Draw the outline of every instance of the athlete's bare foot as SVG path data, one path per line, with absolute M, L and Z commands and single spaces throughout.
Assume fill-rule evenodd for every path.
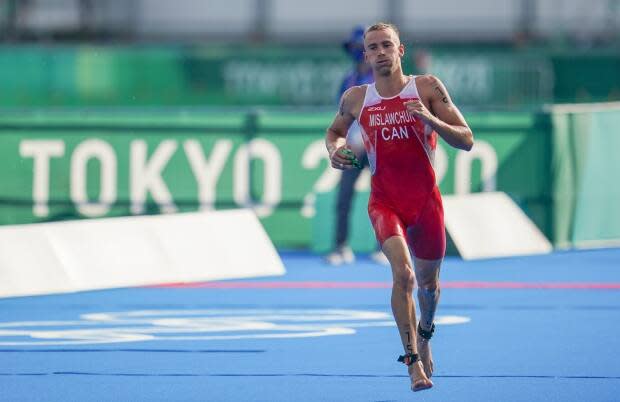
M 433 365 L 432 355 L 430 343 L 430 340 L 425 339 L 418 335 L 417 340 L 417 348 L 419 356 L 420 361 L 423 365 L 425 374 L 428 378 L 432 378 L 434 368 Z
M 421 361 L 419 361 L 408 366 L 408 370 L 411 381 L 411 391 L 415 392 L 431 388 L 433 385 L 432 381 L 428 378 L 424 372 L 424 369 Z

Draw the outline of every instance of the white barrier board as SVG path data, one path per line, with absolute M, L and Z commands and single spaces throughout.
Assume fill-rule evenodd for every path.
M 483 192 L 474 194 L 443 196 L 446 228 L 453 240 L 463 259 L 475 259 L 540 254 L 552 252 L 552 246 L 543 234 L 510 197 L 501 192 Z
M 0 227 L 0 297 L 33 295 L 178 282 L 188 282 L 263 276 L 285 274 L 285 269 L 272 243 L 254 213 L 248 210 L 230 210 L 147 216 L 97 219 L 50 223 L 6 226 Z

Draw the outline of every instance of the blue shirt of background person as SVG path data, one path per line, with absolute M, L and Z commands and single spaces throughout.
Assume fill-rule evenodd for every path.
M 365 62 L 364 55 L 364 45 L 363 43 L 364 27 L 358 26 L 353 29 L 350 36 L 343 44 L 345 50 L 354 63 L 353 69 L 346 75 L 342 81 L 338 95 L 338 100 L 347 89 L 353 86 L 368 84 L 374 82 L 372 71 L 371 67 Z
M 358 169 L 350 169 L 342 172 L 338 187 L 335 215 L 336 217 L 333 249 L 325 258 L 327 263 L 333 265 L 349 264 L 355 262 L 355 256 L 352 249 L 348 244 L 349 236 L 349 220 L 353 197 L 355 193 L 355 185 L 362 171 Z M 365 62 L 363 39 L 365 28 L 357 25 L 353 30 L 350 36 L 343 44 L 344 49 L 354 63 L 352 70 L 346 75 L 342 81 L 339 92 L 339 99 L 349 87 L 367 84 L 374 82 L 371 66 Z M 362 164 L 367 167 L 367 160 L 359 126 L 354 123 L 347 135 L 347 143 L 356 154 Z M 372 260 L 385 265 L 388 261 L 378 247 L 370 256 Z

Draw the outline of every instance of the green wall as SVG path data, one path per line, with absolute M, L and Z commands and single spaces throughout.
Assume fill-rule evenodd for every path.
M 331 112 L 278 111 L 246 112 L 219 110 L 192 110 L 116 111 L 107 109 L 87 112 L 81 111 L 52 112 L 40 111 L 0 113 L 0 159 L 5 177 L 0 192 L 0 224 L 25 223 L 77 218 L 194 210 L 198 208 L 229 208 L 241 206 L 255 207 L 273 240 L 281 247 L 306 247 L 310 244 L 313 220 L 322 194 L 334 190 L 340 174 L 328 166 L 322 135 L 332 116 Z M 471 153 L 458 152 L 442 143 L 437 155 L 438 176 L 443 193 L 493 190 L 507 191 L 546 232 L 550 233 L 549 190 L 550 138 L 545 120 L 532 113 L 476 113 L 466 115 L 476 135 L 477 145 Z
M 340 81 L 351 65 L 340 46 L 330 46 L 240 46 L 162 46 L 0 46 L 0 107 L 67 106 L 202 106 L 279 105 L 335 105 Z M 593 53 L 482 47 L 437 48 L 419 49 L 414 45 L 407 48 L 403 62 L 406 73 L 432 72 L 444 81 L 456 103 L 465 106 L 500 109 L 538 106 L 543 103 L 620 100 L 620 52 Z
M 557 107 L 552 109 L 553 131 L 553 203 L 555 207 L 553 211 L 553 231 L 556 244 L 561 247 L 583 247 L 613 245 L 620 245 L 620 159 L 615 155 L 620 145 L 620 105 L 606 107 L 580 106 Z
M 250 207 L 255 209 L 274 242 L 281 247 L 320 247 L 333 230 L 333 196 L 340 174 L 329 166 L 323 140 L 324 132 L 334 112 L 298 110 L 166 109 L 137 110 L 108 109 L 60 111 L 40 110 L 0 112 L 0 170 L 3 184 L 0 188 L 0 224 L 22 223 L 207 209 Z M 487 112 L 467 113 L 466 117 L 475 134 L 476 146 L 469 152 L 457 151 L 440 141 L 436 155 L 436 171 L 442 194 L 450 194 L 495 190 L 507 192 L 557 246 L 566 247 L 616 241 L 620 238 L 619 191 L 620 166 L 614 154 L 619 144 L 620 106 L 591 107 L 555 107 L 546 112 Z M 367 227 L 365 203 L 369 181 L 362 181 L 356 215 L 362 227 Z

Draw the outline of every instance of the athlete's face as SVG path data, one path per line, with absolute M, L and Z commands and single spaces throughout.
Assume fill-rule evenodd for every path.
M 400 59 L 404 54 L 404 48 L 395 32 L 391 29 L 384 29 L 382 30 L 371 31 L 367 33 L 364 41 L 365 47 L 365 56 L 367 61 L 378 75 L 385 76 L 389 76 L 400 67 L 401 63 Z

